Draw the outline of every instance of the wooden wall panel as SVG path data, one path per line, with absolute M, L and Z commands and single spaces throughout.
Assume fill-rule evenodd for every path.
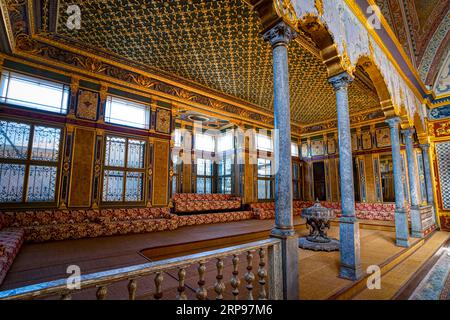
M 331 201 L 338 201 L 338 192 L 337 171 L 336 162 L 334 158 L 333 159 L 329 159 L 330 179 L 331 199 Z
M 376 202 L 375 185 L 374 172 L 372 155 L 370 154 L 369 154 L 364 156 L 365 170 L 366 180 L 366 184 L 367 202 L 372 203 L 372 202 Z
M 192 171 L 193 169 L 191 164 L 187 164 L 183 163 L 182 176 L 183 174 L 182 183 L 182 192 L 185 193 L 192 193 Z
M 90 129 L 75 128 L 72 162 L 71 178 L 68 205 L 70 207 L 90 207 L 91 205 L 92 177 L 93 179 L 93 162 L 95 142 L 95 131 Z
M 152 204 L 155 206 L 167 206 L 169 199 L 168 191 L 169 193 L 169 160 L 170 144 L 169 140 L 165 141 L 159 140 L 154 140 L 153 177 L 153 199 Z

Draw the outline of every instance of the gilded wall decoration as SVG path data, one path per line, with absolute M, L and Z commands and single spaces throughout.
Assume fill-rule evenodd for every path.
M 381 128 L 376 130 L 376 141 L 377 147 L 386 147 L 390 146 L 390 129 L 388 128 Z
M 303 142 L 301 145 L 301 154 L 303 158 L 308 158 L 309 156 L 309 147 L 307 142 Z
M 78 93 L 77 106 L 76 113 L 77 117 L 88 120 L 93 120 L 93 121 L 97 120 L 97 114 L 99 98 L 99 94 L 95 92 L 80 89 Z
M 364 131 L 361 136 L 362 144 L 362 148 L 365 150 L 371 149 L 372 147 L 372 136 L 370 132 L 368 131 Z
M 437 122 L 433 124 L 434 128 L 435 136 L 438 137 L 445 137 L 450 136 L 450 121 L 446 121 L 444 122 Z
M 171 111 L 166 109 L 161 108 L 157 108 L 156 113 L 156 122 L 155 129 L 156 131 L 161 133 L 170 134 L 171 130 Z
M 324 155 L 324 141 L 322 140 L 312 140 L 311 143 L 311 155 L 314 156 L 319 156 Z
M 333 138 L 329 138 L 327 141 L 327 150 L 328 154 L 335 154 L 336 152 L 336 140 Z
M 450 103 L 449 105 L 436 108 L 430 110 L 429 112 L 429 116 L 430 120 L 437 120 L 450 117 Z
M 351 141 L 352 151 L 354 151 L 358 150 L 358 137 L 356 133 L 352 133 L 351 136 Z

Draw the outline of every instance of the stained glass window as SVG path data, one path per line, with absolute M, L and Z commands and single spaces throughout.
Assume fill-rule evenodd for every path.
M 40 126 L 15 122 L 6 120 L 0 120 L 0 203 L 22 203 L 26 202 L 39 203 L 52 203 L 56 202 L 56 188 L 58 173 L 58 167 L 60 155 L 61 129 L 53 127 Z
M 104 202 L 144 202 L 144 197 L 145 162 L 146 142 L 141 140 L 115 136 L 107 136 L 106 139 L 103 182 L 103 194 L 102 198 Z
M 69 97 L 69 87 L 66 85 L 58 83 L 7 71 L 3 71 L 1 76 L 0 87 L 0 102 L 25 107 L 64 114 L 67 112 Z

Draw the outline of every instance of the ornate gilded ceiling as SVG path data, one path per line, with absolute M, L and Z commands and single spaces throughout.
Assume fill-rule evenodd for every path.
M 272 112 L 272 70 L 271 47 L 260 37 L 260 25 L 257 15 L 241 0 L 214 1 L 210 0 L 190 0 L 159 1 L 83 0 L 79 5 L 82 11 L 81 30 L 69 30 L 66 25 L 69 16 L 66 12 L 68 6 L 75 3 L 70 0 L 60 0 L 56 28 L 51 25 L 49 14 L 52 0 L 43 0 L 43 31 L 47 37 L 94 52 L 100 51 L 108 55 L 127 59 L 166 74 L 172 74 L 250 103 L 263 110 Z M 332 88 L 327 82 L 327 71 L 320 59 L 305 49 L 298 43 L 293 43 L 289 49 L 292 108 L 293 121 L 303 124 L 315 123 L 335 118 L 335 98 Z M 357 78 L 349 89 L 351 113 L 359 112 L 379 106 L 378 98 L 372 86 Z
M 67 0 L 14 0 L 5 10 L 9 11 L 10 39 L 14 38 L 15 53 L 55 67 L 114 81 L 118 84 L 129 83 L 130 88 L 151 92 L 208 111 L 218 110 L 221 115 L 234 114 L 236 119 L 246 119 L 267 125 L 272 125 L 272 104 L 273 96 L 271 47 L 261 39 L 260 31 L 261 25 L 256 14 L 241 0 L 175 0 L 171 1 L 121 0 L 85 0 L 78 3 Z M 294 42 L 289 47 L 292 114 L 293 122 L 312 128 L 311 124 L 329 127 L 325 122 L 333 123 L 336 116 L 335 97 L 332 87 L 328 84 L 326 68 L 318 56 L 305 48 L 299 42 Z M 373 85 L 361 67 L 356 73 L 356 78 L 349 88 L 350 113 L 354 116 L 379 116 L 380 104 Z M 81 30 L 70 30 L 66 24 L 69 17 L 67 6 L 77 4 L 81 9 Z
M 381 12 L 396 35 L 403 48 L 417 68 L 422 79 L 425 84 L 432 86 L 436 81 L 437 74 L 441 68 L 446 58 L 450 42 L 450 3 L 446 0 L 410 0 L 406 1 L 396 0 L 375 0 L 376 4 L 380 7 Z

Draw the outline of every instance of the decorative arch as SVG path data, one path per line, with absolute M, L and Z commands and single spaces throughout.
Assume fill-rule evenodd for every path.
M 392 97 L 389 91 L 388 87 L 382 74 L 380 70 L 374 60 L 371 56 L 362 56 L 357 60 L 357 65 L 361 66 L 366 72 L 369 76 L 374 85 L 378 95 L 380 102 L 381 108 L 385 115 L 387 119 L 388 118 L 401 115 L 399 111 L 395 106 L 392 100 Z M 406 115 L 406 109 L 405 112 Z

